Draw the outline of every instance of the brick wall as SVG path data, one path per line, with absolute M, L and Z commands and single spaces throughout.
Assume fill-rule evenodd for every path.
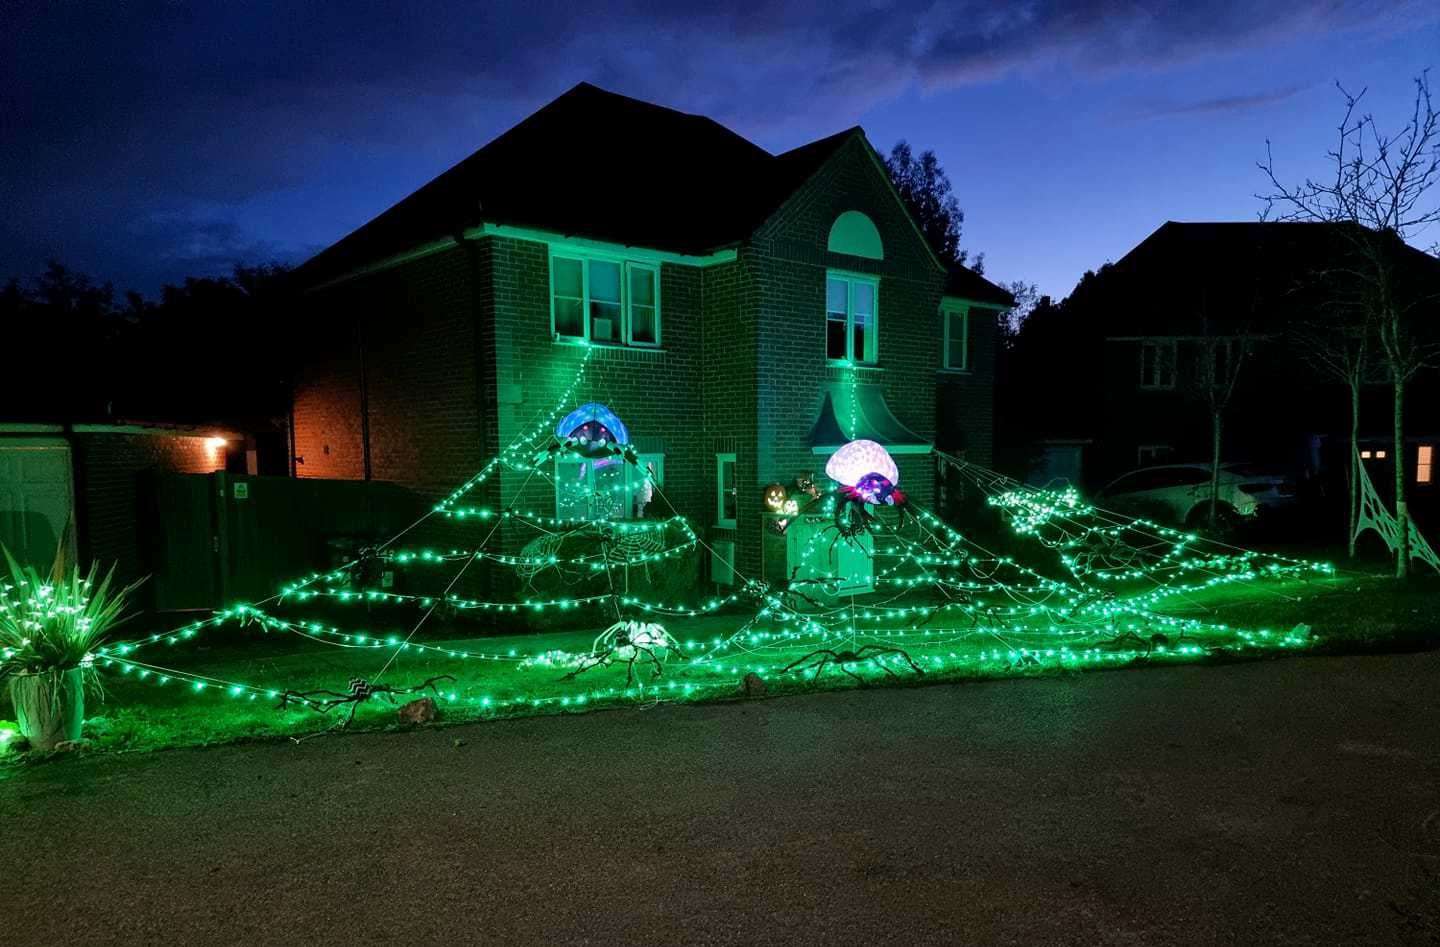
M 969 340 L 969 372 L 938 371 L 936 444 L 939 449 L 963 453 L 965 459 L 983 466 L 993 466 L 995 429 L 994 411 L 995 371 L 999 341 L 998 317 L 991 309 L 972 309 L 968 320 Z M 943 338 L 937 335 L 937 350 Z
M 715 455 L 733 453 L 736 457 L 736 482 L 740 487 L 737 499 L 737 526 L 756 520 L 761 510 L 759 490 L 747 490 L 744 485 L 760 482 L 757 425 L 759 400 L 758 351 L 760 300 L 751 251 L 743 247 L 736 262 L 710 267 L 703 271 L 703 362 L 702 379 L 704 442 L 703 498 L 700 517 L 694 523 L 711 542 L 738 542 L 736 567 L 749 576 L 758 574 L 758 546 L 740 543 L 740 530 L 715 526 L 718 488 Z
M 298 476 L 357 480 L 365 476 L 364 433 L 368 422 L 370 478 L 399 483 L 434 499 L 474 474 L 489 455 L 480 409 L 483 398 L 479 296 L 473 289 L 483 266 L 482 247 L 455 247 L 318 292 L 309 297 L 315 320 L 326 327 L 296 382 L 294 421 Z
M 207 446 L 207 437 L 105 432 L 75 435 L 76 502 L 84 525 L 79 553 L 83 565 L 96 560 L 104 570 L 112 563 L 116 564 L 116 582 L 128 583 L 148 574 L 150 568 L 145 551 L 151 541 L 141 494 L 141 477 L 148 471 L 207 474 L 225 468 L 225 451 Z
M 756 564 L 760 539 L 759 496 L 765 482 L 790 480 L 805 470 L 822 474 L 825 458 L 812 452 L 808 436 L 821 408 L 826 383 L 850 381 L 881 386 L 892 411 L 900 421 L 925 439 L 935 437 L 936 379 L 941 353 L 940 298 L 944 279 L 862 139 L 854 137 L 755 234 L 751 251 L 742 258 L 757 291 L 757 440 L 754 466 L 739 462 L 742 508 L 742 562 Z M 828 366 L 825 349 L 825 279 L 827 268 L 878 275 L 878 364 L 874 367 Z M 873 221 L 883 241 L 884 260 L 871 260 L 827 251 L 828 233 L 837 216 L 848 210 L 860 210 Z M 934 494 L 934 469 L 927 458 L 898 457 L 903 487 L 918 503 L 930 505 Z
M 295 379 L 292 400 L 295 475 L 303 478 L 362 479 L 364 474 L 358 332 L 354 319 L 348 317 L 350 296 L 343 286 L 309 297 L 301 311 L 313 321 Z
M 493 260 L 493 315 L 499 445 L 503 447 L 535 427 L 559 401 L 584 367 L 580 382 L 566 402 L 567 410 L 592 400 L 606 404 L 625 422 L 638 451 L 665 454 L 664 495 L 679 513 L 701 523 L 706 469 L 700 375 L 703 283 L 699 268 L 667 263 L 660 267 L 661 346 L 658 350 L 597 346 L 587 349 L 552 339 L 549 288 L 549 251 L 544 243 L 496 237 L 485 240 Z M 505 504 L 514 500 L 520 507 L 548 512 L 554 508 L 553 488 L 546 478 L 508 470 L 502 478 Z

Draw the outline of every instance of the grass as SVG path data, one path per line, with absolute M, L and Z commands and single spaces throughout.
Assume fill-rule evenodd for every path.
M 894 676 L 874 665 L 852 665 L 865 684 L 906 684 L 981 680 L 1201 660 L 1232 660 L 1298 650 L 1283 639 L 1296 625 L 1308 625 L 1317 638 L 1306 649 L 1336 654 L 1433 647 L 1440 642 L 1432 608 L 1440 598 L 1440 582 L 1431 577 L 1400 585 L 1380 575 L 1348 574 L 1343 577 L 1223 586 L 1167 601 L 1167 614 L 1249 629 L 1270 628 L 1269 637 L 1248 640 L 1219 631 L 1191 640 L 1192 653 L 1182 654 L 1186 642 L 1165 640 L 1160 649 L 1142 640 L 1072 639 L 1065 635 L 1004 637 L 936 622 L 921 631 L 861 640 L 903 646 L 927 671 L 915 676 L 896 655 L 888 657 Z M 779 669 L 810 651 L 815 644 L 747 638 L 742 649 L 697 661 L 671 660 L 663 677 L 654 680 L 637 664 L 641 686 L 627 688 L 624 664 L 590 670 L 570 681 L 561 680 L 568 667 L 518 661 L 520 655 L 558 651 L 576 654 L 588 651 L 594 631 L 568 631 L 477 637 L 471 629 L 428 624 L 416 643 L 501 656 L 506 660 L 463 659 L 434 651 L 402 650 L 382 680 L 400 688 L 446 673 L 457 680 L 440 684 L 442 716 L 452 721 L 580 711 L 662 700 L 723 700 L 738 697 L 741 677 L 756 670 L 774 695 L 860 685 L 841 670 L 829 667 L 817 678 Z M 95 750 L 127 751 L 295 736 L 321 731 L 350 709 L 340 706 L 328 718 L 297 704 L 280 710 L 273 699 L 211 683 L 200 689 L 175 679 L 164 686 L 113 666 L 103 671 L 104 699 L 92 700 L 85 732 Z M 180 644 L 142 649 L 135 658 L 198 675 L 275 690 L 344 689 L 352 676 L 372 680 L 394 649 L 389 647 L 342 648 L 290 634 L 231 624 Z M 730 637 L 750 616 L 722 614 L 667 623 L 677 639 L 702 642 L 690 647 L 692 658 L 705 654 L 707 642 Z M 397 727 L 393 706 L 377 699 L 358 708 L 356 728 Z M 847 640 L 830 644 L 837 649 L 854 646 Z

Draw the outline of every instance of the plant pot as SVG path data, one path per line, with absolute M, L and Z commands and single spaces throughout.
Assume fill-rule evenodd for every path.
M 33 749 L 50 750 L 61 742 L 80 740 L 84 711 L 84 691 L 82 671 L 79 667 L 63 670 L 13 675 L 10 680 L 10 694 L 20 732 L 29 742 Z

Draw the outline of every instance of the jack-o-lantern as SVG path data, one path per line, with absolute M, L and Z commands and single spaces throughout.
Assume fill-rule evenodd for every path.
M 763 494 L 763 500 L 766 510 L 773 513 L 784 512 L 785 505 L 788 498 L 788 492 L 784 485 L 777 483 L 772 483 L 765 486 Z

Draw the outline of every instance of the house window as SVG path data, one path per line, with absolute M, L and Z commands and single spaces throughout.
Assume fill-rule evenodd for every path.
M 1146 389 L 1174 389 L 1175 383 L 1176 344 L 1174 340 L 1142 341 L 1140 352 L 1140 387 Z
M 1420 484 L 1429 484 L 1433 482 L 1433 445 L 1420 445 L 1418 448 L 1416 474 L 1416 482 Z
M 555 254 L 550 260 L 553 336 L 558 339 L 582 340 L 600 344 L 654 347 L 659 346 L 661 336 L 658 267 L 653 264 L 607 258 L 596 258 Z
M 664 487 L 664 454 L 639 454 L 638 466 L 613 458 L 588 459 L 575 456 L 557 458 L 555 462 L 555 514 L 558 519 L 581 520 L 618 520 L 639 518 L 654 499 L 656 486 Z
M 944 322 L 944 369 L 956 371 L 969 371 L 969 307 L 946 307 L 941 311 Z
M 878 278 L 829 272 L 826 281 L 826 357 L 833 362 L 872 364 L 876 362 L 878 351 Z
M 1151 445 L 1140 445 L 1137 449 L 1137 458 L 1138 466 L 1144 467 L 1156 464 L 1171 457 L 1174 451 L 1168 444 L 1153 444 Z
M 725 528 L 736 528 L 738 515 L 738 486 L 736 480 L 736 455 L 732 453 L 716 454 L 716 525 Z

